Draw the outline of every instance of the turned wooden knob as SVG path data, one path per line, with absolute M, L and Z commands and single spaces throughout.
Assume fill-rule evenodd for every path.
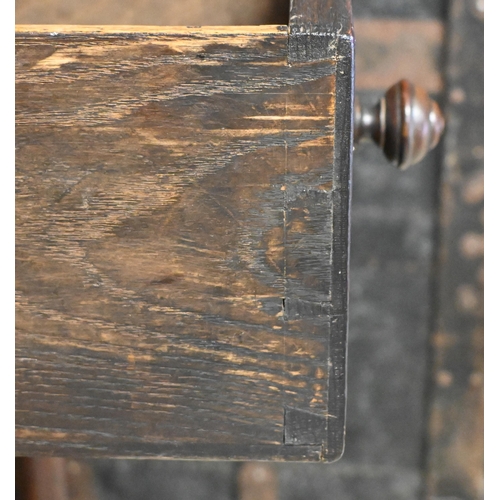
M 361 107 L 357 101 L 355 105 L 355 121 L 354 138 L 355 142 L 366 137 L 371 137 L 383 150 L 386 157 L 400 169 L 404 169 L 411 165 L 418 163 L 425 155 L 437 145 L 444 129 L 444 118 L 436 102 L 430 98 L 425 90 L 412 84 L 406 80 L 402 80 L 389 89 L 384 96 L 373 109 L 366 109 Z

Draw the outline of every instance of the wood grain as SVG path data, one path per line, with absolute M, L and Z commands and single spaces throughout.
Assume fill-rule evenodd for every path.
M 308 460 L 338 459 L 343 443 L 349 183 L 350 161 L 334 161 L 338 153 L 336 127 L 337 55 L 328 61 L 288 65 L 288 33 L 275 26 L 235 29 L 53 27 L 22 26 L 16 32 L 16 391 L 17 453 L 54 455 L 254 458 Z M 320 429 L 294 432 L 294 442 L 286 443 L 286 412 L 313 414 Z

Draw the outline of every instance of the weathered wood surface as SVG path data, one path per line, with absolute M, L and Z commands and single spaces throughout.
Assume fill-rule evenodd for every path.
M 290 0 L 290 7 L 289 30 L 290 34 L 289 51 L 289 58 L 290 62 L 299 61 L 303 62 L 310 61 L 327 61 L 336 55 L 339 41 L 345 37 L 352 42 L 351 5 L 350 0 Z
M 425 461 L 427 494 L 429 498 L 460 498 L 464 500 L 478 500 L 484 498 L 484 25 L 480 6 L 460 0 L 450 2 L 450 11 L 446 74 L 448 85 L 446 112 L 448 120 L 444 149 L 440 188 L 440 232 L 438 268 L 434 301 L 438 304 L 431 337 L 432 357 L 432 372 L 429 376 L 428 436 Z
M 288 65 L 288 35 L 284 27 L 194 29 L 62 27 L 19 27 L 16 36 L 16 379 L 17 453 L 22 454 L 50 453 L 60 455 L 198 457 L 327 460 L 338 458 L 343 448 L 350 154 L 351 45 L 342 48 L 342 64 L 337 65 L 338 53 L 328 61 Z M 345 110 L 335 109 L 340 94 Z

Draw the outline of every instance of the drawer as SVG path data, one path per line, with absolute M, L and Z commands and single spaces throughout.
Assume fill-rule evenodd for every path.
M 344 448 L 351 158 L 354 136 L 371 135 L 396 163 L 403 164 L 408 155 L 418 155 L 439 138 L 440 129 L 426 142 L 412 139 L 416 94 L 411 86 L 395 86 L 372 112 L 354 108 L 353 33 L 349 0 L 299 0 L 292 3 L 288 25 L 179 27 L 149 26 L 20 25 L 16 29 L 16 447 L 18 455 L 48 455 L 332 461 L 340 458 Z M 423 97 L 428 114 L 436 111 Z

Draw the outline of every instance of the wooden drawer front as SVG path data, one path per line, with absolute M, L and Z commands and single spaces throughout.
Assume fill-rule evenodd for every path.
M 20 454 L 46 453 L 100 456 L 150 456 L 326 460 L 338 458 L 343 444 L 350 154 L 350 111 L 338 112 L 339 94 L 350 98 L 350 52 L 323 60 L 289 63 L 287 27 L 271 27 L 194 29 L 49 27 L 17 28 L 16 156 L 17 450 Z

